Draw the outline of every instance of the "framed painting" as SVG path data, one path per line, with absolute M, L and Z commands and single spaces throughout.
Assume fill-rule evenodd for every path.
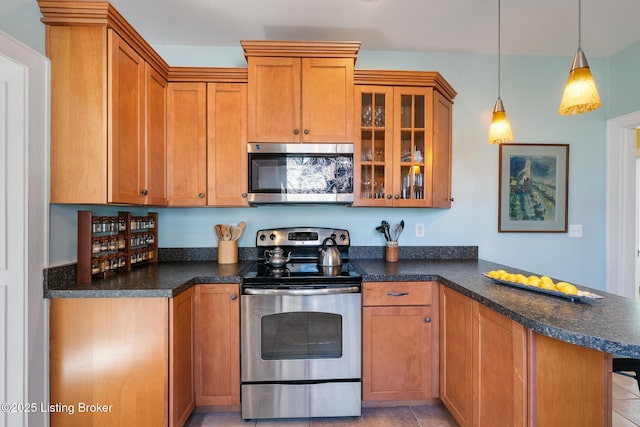
M 567 232 L 569 149 L 569 144 L 501 144 L 499 150 L 499 195 L 498 232 Z

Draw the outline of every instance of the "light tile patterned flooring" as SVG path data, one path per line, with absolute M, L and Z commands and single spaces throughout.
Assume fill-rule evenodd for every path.
M 243 421 L 239 413 L 235 412 L 217 413 L 193 413 L 185 426 L 189 427 L 215 427 L 219 426 L 230 427 L 275 427 L 279 426 L 288 427 L 325 427 L 329 426 L 344 427 L 453 427 L 458 425 L 442 405 L 427 405 L 423 406 L 407 406 L 388 408 L 364 408 L 362 417 L 276 420 Z M 612 423 L 613 427 L 635 427 L 640 426 L 640 393 L 636 380 L 619 374 L 613 374 L 613 410 Z

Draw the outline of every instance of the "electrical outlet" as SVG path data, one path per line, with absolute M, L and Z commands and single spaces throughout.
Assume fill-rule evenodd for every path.
M 582 224 L 570 224 L 569 227 L 569 237 L 574 238 L 581 238 L 582 236 Z
M 424 237 L 425 230 L 424 229 L 424 224 L 422 223 L 416 223 L 415 228 L 415 233 L 416 237 Z

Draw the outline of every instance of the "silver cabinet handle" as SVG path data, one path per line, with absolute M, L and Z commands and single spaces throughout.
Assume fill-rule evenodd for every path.
M 409 292 L 389 292 L 388 291 L 387 296 L 398 297 L 405 296 L 409 295 Z
M 304 134 L 307 135 L 310 133 L 309 129 L 304 129 Z
M 140 193 L 142 194 L 140 195 L 146 196 L 148 193 L 149 192 L 145 189 L 143 189 Z
M 431 323 L 432 320 L 431 317 L 426 317 L 425 320 L 426 323 Z
M 230 300 L 235 300 L 237 299 L 237 295 L 236 294 L 232 294 L 230 298 L 232 299 Z
M 337 288 L 306 289 L 270 289 L 248 288 L 244 289 L 244 293 L 250 295 L 286 295 L 301 296 L 324 295 L 337 294 L 356 293 L 360 292 L 360 288 L 356 286 L 355 287 Z
M 198 194 L 199 199 L 200 198 L 204 198 L 205 196 L 205 194 L 201 192 L 201 193 Z
M 298 135 L 299 134 L 299 130 L 298 129 L 294 129 L 293 133 L 295 134 L 293 135 Z

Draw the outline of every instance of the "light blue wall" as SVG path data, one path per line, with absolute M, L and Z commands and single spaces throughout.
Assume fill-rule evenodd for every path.
M 609 62 L 609 76 L 611 100 L 609 107 L 609 118 L 617 117 L 622 115 L 640 110 L 640 42 L 612 56 Z
M 407 227 L 399 242 L 403 245 L 478 245 L 481 258 L 573 281 L 600 289 L 604 289 L 605 193 L 605 131 L 608 118 L 640 109 L 640 89 L 635 77 L 640 69 L 640 43 L 609 58 L 589 58 L 605 108 L 578 117 L 560 117 L 556 111 L 573 52 L 566 57 L 536 57 L 502 56 L 502 97 L 518 143 L 570 143 L 569 200 L 569 223 L 583 225 L 584 238 L 569 238 L 567 234 L 537 233 L 497 233 L 498 187 L 498 147 L 486 144 L 490 112 L 497 95 L 495 55 L 439 54 L 396 52 L 361 51 L 356 66 L 360 68 L 438 70 L 458 92 L 454 106 L 453 129 L 453 193 L 455 200 L 451 209 L 385 209 L 334 207 L 263 207 L 252 209 L 160 209 L 160 246 L 165 247 L 207 247 L 216 245 L 213 229 L 215 223 L 235 223 L 244 219 L 248 224 L 240 246 L 252 246 L 256 229 L 277 226 L 310 225 L 345 227 L 351 231 L 354 245 L 378 245 L 384 243 L 374 228 L 383 218 L 395 223 L 404 218 Z M 0 8 L 0 28 L 39 51 L 44 51 L 44 32 L 36 2 L 23 0 L 5 0 Z M 240 47 L 202 48 L 171 46 L 155 46 L 171 65 L 245 66 Z M 92 207 L 52 205 L 51 210 L 51 265 L 76 260 L 76 210 Z M 138 211 L 121 207 L 93 207 L 99 213 L 114 214 L 119 210 Z M 425 223 L 426 236 L 418 239 L 413 233 L 416 223 Z

